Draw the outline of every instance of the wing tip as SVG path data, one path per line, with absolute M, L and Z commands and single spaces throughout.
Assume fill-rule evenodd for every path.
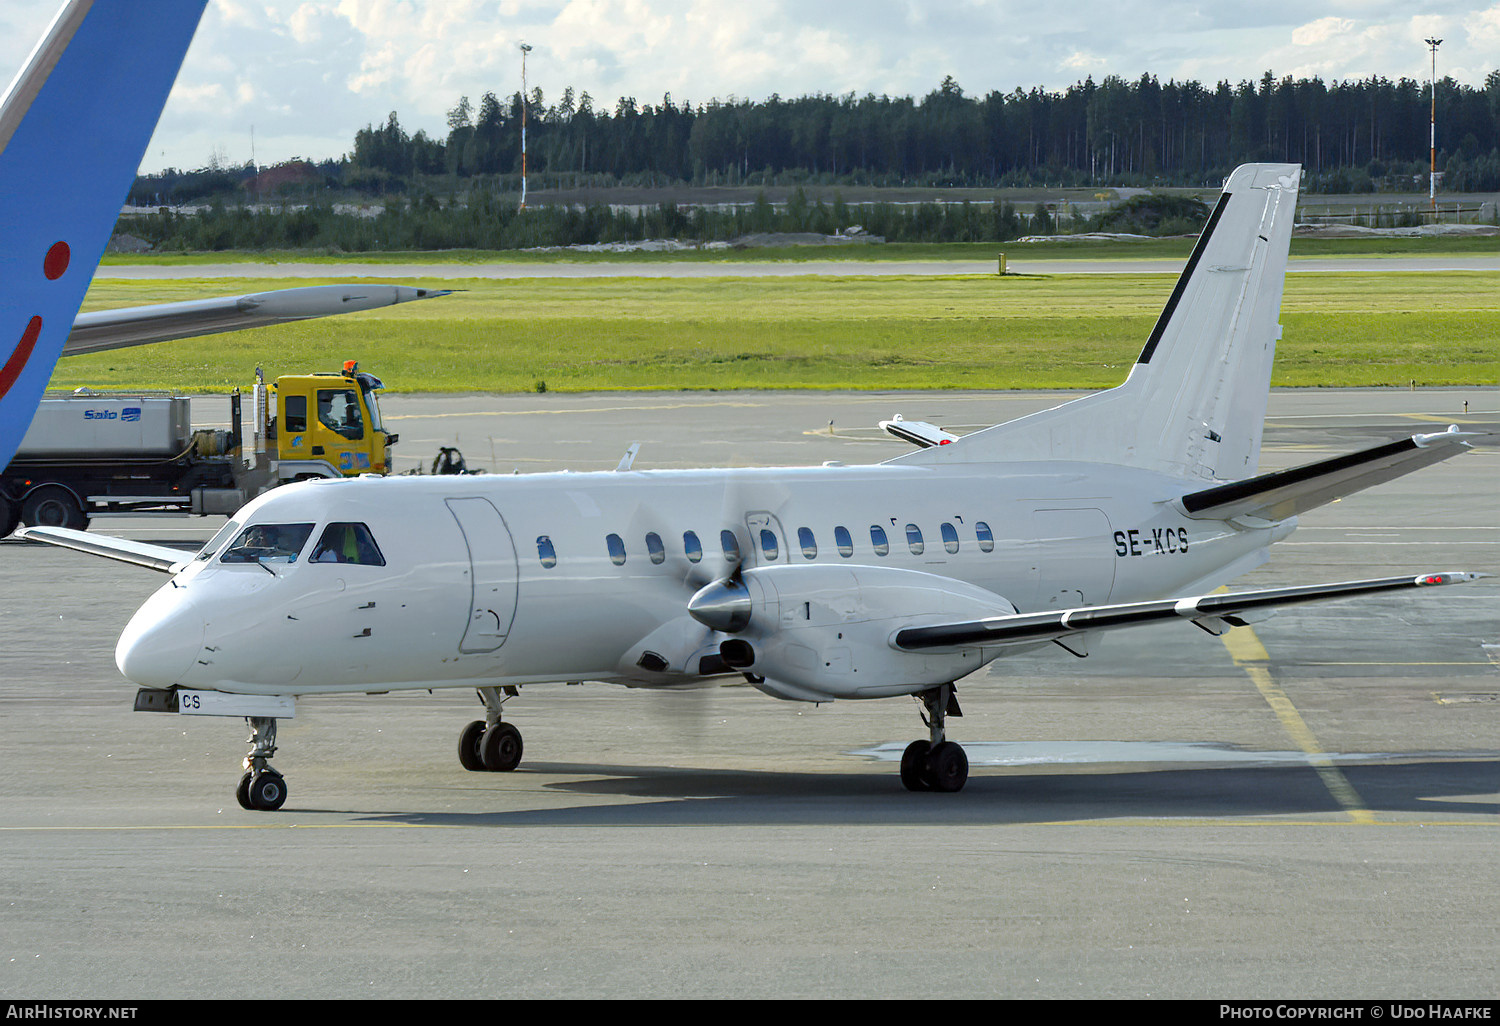
M 1436 586 L 1464 583 L 1495 576 L 1487 572 L 1465 571 L 1447 571 L 1445 572 L 1436 572 L 1419 575 L 1414 579 L 1414 584 L 1419 587 Z

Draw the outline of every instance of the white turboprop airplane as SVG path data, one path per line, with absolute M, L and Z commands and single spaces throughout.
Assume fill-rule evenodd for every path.
M 10 462 L 29 426 L 59 357 L 370 309 L 448 294 L 444 291 L 385 284 L 326 285 L 86 313 L 77 313 L 207 0 L 153 0 L 147 13 L 136 0 L 68 0 L 0 99 L 0 470 Z
M 1276 606 L 1469 581 L 1482 574 L 1450 572 L 1215 595 L 1217 586 L 1267 561 L 1270 544 L 1291 534 L 1301 512 L 1468 449 L 1456 427 L 1279 472 L 1256 475 L 1300 167 L 1250 164 L 1234 171 L 1129 378 L 1119 387 L 959 438 L 915 431 L 924 448 L 877 465 L 757 469 L 617 472 L 322 481 L 280 488 L 247 504 L 198 554 L 55 529 L 29 528 L 20 534 L 148 566 L 172 575 L 130 620 L 115 650 L 120 671 L 140 686 L 136 709 L 247 717 L 253 734 L 237 796 L 245 808 L 280 808 L 288 788 L 271 766 L 277 717 L 293 716 L 296 696 L 449 687 L 476 688 L 488 712 L 461 732 L 458 758 L 468 770 L 513 770 L 522 756 L 521 736 L 500 711 L 522 685 L 597 679 L 645 688 L 689 687 L 736 672 L 775 698 L 811 701 L 917 695 L 930 733 L 905 750 L 900 777 L 911 790 L 958 791 L 969 771 L 962 747 L 946 738 L 946 717 L 959 714 L 953 684 L 996 658 L 1050 641 L 1081 655 L 1095 633 L 1180 618 L 1217 635 Z

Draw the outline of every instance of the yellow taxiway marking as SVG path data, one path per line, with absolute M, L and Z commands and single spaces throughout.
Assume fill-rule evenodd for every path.
M 1276 715 L 1285 731 L 1306 755 L 1330 794 L 1354 823 L 1363 825 L 1374 824 L 1376 820 L 1345 776 L 1321 748 L 1316 738 L 1285 693 L 1272 677 L 1269 669 L 1270 657 L 1251 626 L 1234 627 L 1221 637 L 1235 664 L 1245 671 Z

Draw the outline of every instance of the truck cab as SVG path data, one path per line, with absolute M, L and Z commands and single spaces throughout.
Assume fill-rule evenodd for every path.
M 384 387 L 379 378 L 357 370 L 357 364 L 349 360 L 342 372 L 279 376 L 271 385 L 276 421 L 276 459 L 285 462 L 325 462 L 345 477 L 366 473 L 387 474 L 390 464 L 389 447 L 398 437 L 386 431 L 381 420 L 376 392 Z

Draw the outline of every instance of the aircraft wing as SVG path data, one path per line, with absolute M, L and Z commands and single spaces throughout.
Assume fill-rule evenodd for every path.
M 175 574 L 185 567 L 195 554 L 183 550 L 65 528 L 39 526 L 19 528 L 14 535 L 27 540 L 41 542 L 133 564 L 164 573 Z
M 276 290 L 240 296 L 213 298 L 84 313 L 77 315 L 63 348 L 64 357 L 182 338 L 279 324 L 306 319 L 373 309 L 421 299 L 450 295 L 449 291 L 388 284 L 341 284 Z
M 1190 620 L 1210 633 L 1221 634 L 1231 626 L 1241 626 L 1248 622 L 1247 615 L 1279 606 L 1341 599 L 1406 589 L 1463 583 L 1490 575 L 1470 572 L 1438 572 L 1417 575 L 1219 594 L 998 616 L 975 620 L 906 628 L 896 632 L 889 644 L 898 650 L 917 651 L 976 645 L 991 646 L 1064 640 L 1086 631 L 1111 630 L 1181 619 Z
M 1186 516 L 1196 519 L 1226 519 L 1249 515 L 1269 521 L 1280 521 L 1352 493 L 1401 476 L 1471 449 L 1467 439 L 1480 437 L 1482 433 L 1463 433 L 1454 425 L 1445 432 L 1423 434 L 1293 468 L 1220 485 L 1187 494 L 1178 500 Z

